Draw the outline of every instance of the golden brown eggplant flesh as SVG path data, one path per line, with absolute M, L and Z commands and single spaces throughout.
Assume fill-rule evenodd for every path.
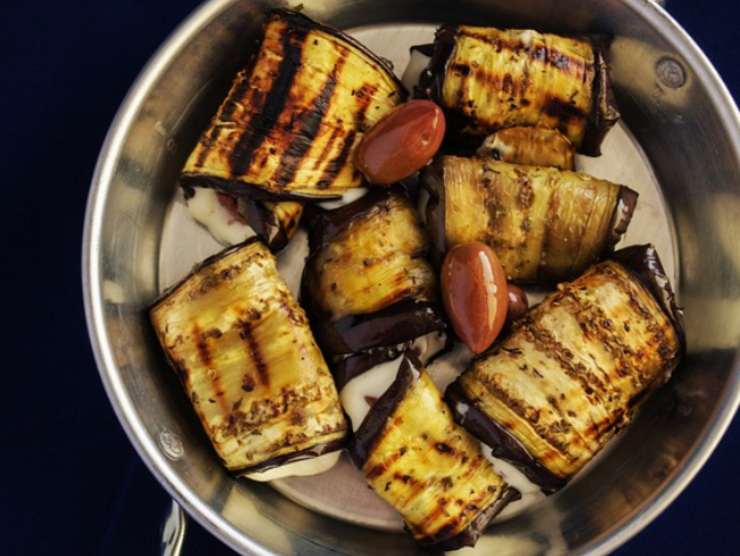
M 547 492 L 559 488 L 597 454 L 617 431 L 629 423 L 637 407 L 651 391 L 666 382 L 682 357 L 685 345 L 681 310 L 676 307 L 670 287 L 654 248 L 650 246 L 636 246 L 617 252 L 614 259 L 593 266 L 573 282 L 564 284 L 515 324 L 512 334 L 471 365 L 447 391 L 446 395 L 459 423 L 492 447 L 494 456 L 510 460 Z
M 225 209 L 224 217 L 248 225 L 257 236 L 275 253 L 285 247 L 297 230 L 303 211 L 303 204 L 292 201 L 284 201 L 276 202 L 254 199 L 249 196 L 237 196 L 228 193 L 216 192 L 218 201 Z M 183 187 L 184 196 L 188 207 L 200 189 L 189 185 Z M 229 225 L 231 221 L 227 220 L 221 224 Z M 219 242 L 224 239 L 214 236 Z
M 415 95 L 431 98 L 446 110 L 450 129 L 461 136 L 484 136 L 499 129 L 517 126 L 543 127 L 560 130 L 581 153 L 595 156 L 600 154 L 600 145 L 605 135 L 619 118 L 610 83 L 605 55 L 609 41 L 602 37 L 574 38 L 542 33 L 531 30 L 502 30 L 491 27 L 444 25 L 437 30 L 429 65 L 421 74 Z
M 479 443 L 453 421 L 452 416 L 431 379 L 413 358 L 406 357 L 402 362 L 396 379 L 370 410 L 357 431 L 351 449 L 351 455 L 375 492 L 401 514 L 407 529 L 418 543 L 439 550 L 450 550 L 473 545 L 491 520 L 505 505 L 519 497 L 518 491 L 509 487 L 483 455 Z
M 269 199 L 335 197 L 361 184 L 361 176 L 353 164 L 353 153 L 365 131 L 405 98 L 405 91 L 386 63 L 353 39 L 337 30 L 317 23 L 302 15 L 285 10 L 275 10 L 268 18 L 259 50 L 247 68 L 239 72 L 226 98 L 185 164 L 182 177 L 183 184 L 207 183 L 222 190 Z
M 476 155 L 483 158 L 490 158 L 509 163 L 516 164 L 553 167 L 563 170 L 574 170 L 574 159 L 575 151 L 571 142 L 561 133 L 555 129 L 531 127 L 513 127 L 500 130 L 487 137 L 477 151 Z
M 311 252 L 303 275 L 301 300 L 310 314 L 322 347 L 333 354 L 354 352 L 383 345 L 395 345 L 432 331 L 445 328 L 437 303 L 437 281 L 435 272 L 425 257 L 429 247 L 427 234 L 418 221 L 415 209 L 407 197 L 398 191 L 375 190 L 364 197 L 339 209 L 328 211 L 315 208 L 309 220 Z
M 337 391 L 325 361 L 312 335 L 307 318 L 278 273 L 275 258 L 261 242 L 253 239 L 206 260 L 179 284 L 164 294 L 151 308 L 150 317 L 162 347 L 177 373 L 204 428 L 217 453 L 229 470 L 236 471 L 263 469 L 336 450 L 346 435 L 348 426 L 340 405 Z
M 422 173 L 422 183 L 430 196 L 425 210 L 427 226 L 434 246 L 436 259 L 441 260 L 447 250 L 456 244 L 479 241 L 491 246 L 501 262 L 509 280 L 516 283 L 550 283 L 575 277 L 597 259 L 608 254 L 627 229 L 637 201 L 637 193 L 627 187 L 619 185 L 584 174 L 544 167 L 514 165 L 489 159 L 442 156 Z

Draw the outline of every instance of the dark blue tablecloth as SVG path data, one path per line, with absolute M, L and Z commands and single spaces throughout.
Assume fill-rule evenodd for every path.
M 44 1 L 5 4 L 0 22 L 0 112 L 3 121 L 0 135 L 3 197 L 2 270 L 2 366 L 0 372 L 0 428 L 4 443 L 0 491 L 0 554 L 151 554 L 157 552 L 161 517 L 169 501 L 166 495 L 137 458 L 115 418 L 98 379 L 85 329 L 80 286 L 80 246 L 84 206 L 95 159 L 107 128 L 130 83 L 159 43 L 197 4 L 195 0 Z M 622 554 L 739 554 L 733 534 L 739 525 L 737 463 L 740 459 L 740 427 L 736 422 L 697 479 L 663 515 L 618 552 Z M 736 97 L 740 89 L 738 23 L 732 12 L 737 1 L 669 0 L 669 10 L 703 47 Z M 230 551 L 193 524 L 186 545 L 186 554 L 226 554 Z

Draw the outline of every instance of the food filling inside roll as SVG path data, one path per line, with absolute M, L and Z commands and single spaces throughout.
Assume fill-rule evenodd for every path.
M 666 381 L 683 353 L 683 335 L 681 311 L 676 307 L 670 288 L 654 249 L 650 246 L 636 246 L 619 251 L 609 260 L 593 266 L 573 282 L 564 284 L 515 324 L 512 334 L 474 362 L 446 392 L 446 397 L 461 424 L 491 447 L 495 456 L 509 460 L 548 492 L 558 489 L 599 452 L 616 431 L 628 424 L 636 408 L 649 392 Z
M 349 429 L 330 372 L 312 334 L 305 314 L 278 273 L 275 258 L 262 243 L 253 238 L 206 260 L 180 283 L 166 292 L 150 309 L 150 317 L 163 349 L 179 377 L 214 448 L 228 469 L 235 472 L 261 472 L 338 451 Z M 294 466 L 292 470 L 300 474 L 324 470 L 331 459 L 327 457 L 318 462 Z

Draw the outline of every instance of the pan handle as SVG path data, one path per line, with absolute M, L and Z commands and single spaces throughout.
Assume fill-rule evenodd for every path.
M 161 529 L 160 555 L 164 556 L 180 556 L 184 542 L 187 526 L 187 518 L 181 507 L 173 499 L 169 508 L 165 516 Z

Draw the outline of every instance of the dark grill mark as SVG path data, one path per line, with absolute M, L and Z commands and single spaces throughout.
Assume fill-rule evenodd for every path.
M 356 130 L 349 131 L 345 137 L 342 147 L 335 157 L 327 163 L 322 173 L 322 177 L 316 186 L 320 189 L 326 189 L 330 187 L 345 164 L 354 145 L 357 132 L 363 132 L 365 129 L 365 116 L 373 95 L 377 89 L 376 85 L 365 84 L 354 92 L 355 101 L 357 108 L 354 119 Z
M 586 62 L 583 58 L 568 55 L 557 48 L 540 45 L 532 47 L 526 45 L 522 42 L 517 40 L 507 40 L 500 38 L 493 39 L 473 32 L 461 31 L 461 35 L 477 39 L 492 46 L 499 52 L 503 49 L 511 50 L 515 56 L 528 56 L 532 61 L 539 62 L 551 66 L 564 73 L 576 76 L 582 75 L 586 71 L 594 72 L 594 65 Z
M 345 164 L 348 158 L 355 141 L 356 132 L 353 130 L 348 133 L 345 138 L 341 149 L 337 155 L 331 160 L 327 164 L 322 174 L 321 180 L 317 184 L 318 189 L 326 189 L 330 187 Z
M 212 361 L 212 357 L 207 343 L 207 339 L 198 326 L 194 324 L 192 332 L 198 353 L 199 358 L 205 367 L 210 367 Z
M 309 150 L 320 129 L 325 114 L 329 109 L 339 74 L 346 61 L 349 51 L 343 47 L 339 59 L 327 78 L 320 93 L 313 101 L 313 106 L 301 113 L 299 128 L 293 134 L 293 140 L 285 150 L 281 159 L 278 171 L 274 179 L 280 187 L 284 187 L 293 180 L 295 173 L 303 158 Z
M 260 352 L 259 346 L 252 333 L 252 324 L 248 321 L 241 321 L 240 324 L 241 327 L 240 336 L 246 343 L 250 356 L 254 363 L 261 383 L 265 386 L 269 386 L 269 369 Z
M 318 157 L 314 160 L 313 170 L 318 170 L 323 162 L 331 151 L 338 137 L 343 133 L 342 128 L 337 126 L 333 129 L 331 134 L 328 140 L 324 146 Z
M 242 134 L 230 155 L 229 159 L 233 176 L 239 176 L 245 174 L 249 168 L 256 150 L 260 147 L 269 133 L 275 125 L 284 109 L 295 76 L 298 72 L 301 64 L 302 47 L 307 35 L 306 30 L 294 29 L 285 29 L 282 36 L 282 58 L 277 71 L 277 75 L 266 95 L 265 103 L 262 110 L 255 114 L 247 129 Z
M 439 443 L 435 443 L 435 449 L 439 452 L 445 454 L 454 454 L 455 452 L 454 448 L 453 448 L 447 444 L 442 442 L 437 442 Z
M 550 96 L 544 101 L 542 111 L 549 116 L 556 118 L 564 124 L 572 120 L 586 120 L 587 114 L 579 108 L 572 104 L 560 98 Z
M 219 113 L 212 122 L 212 126 L 207 136 L 201 140 L 201 149 L 196 162 L 196 167 L 201 167 L 204 163 L 206 158 L 213 146 L 220 133 L 221 129 L 217 122 L 223 122 L 232 121 L 235 105 L 235 101 L 242 99 L 249 89 L 250 77 L 244 72 L 240 72 L 237 77 L 238 83 L 232 89 Z

